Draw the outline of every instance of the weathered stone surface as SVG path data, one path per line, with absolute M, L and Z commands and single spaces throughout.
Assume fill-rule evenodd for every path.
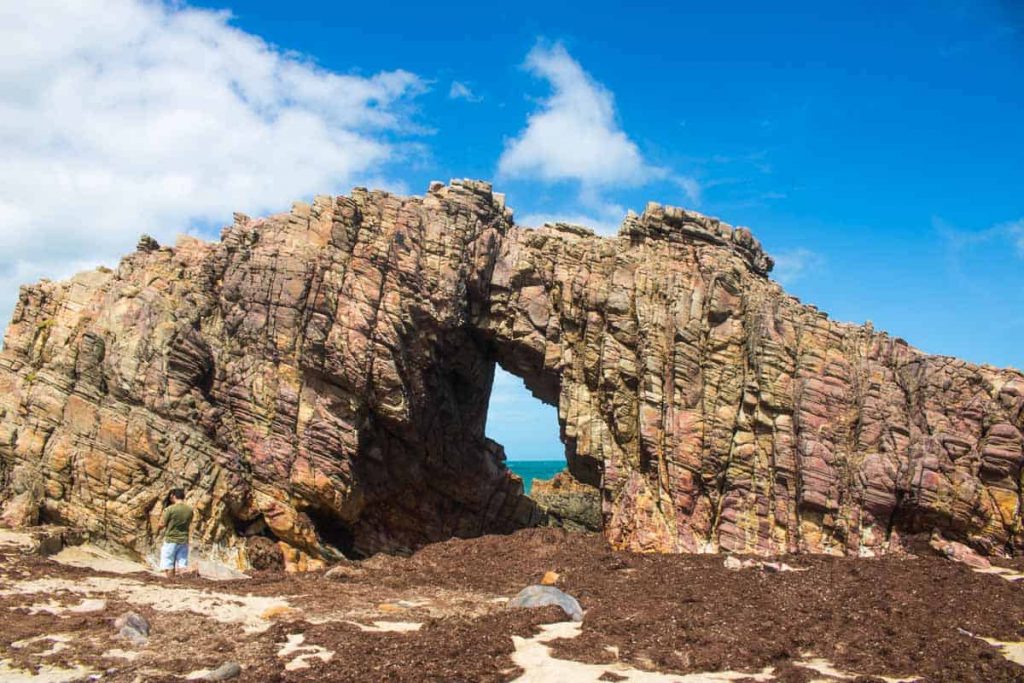
M 88 271 L 62 283 L 43 282 L 23 289 L 0 359 L 0 454 L 5 522 L 62 521 L 140 550 L 152 547 L 165 490 L 183 484 L 197 513 L 195 545 L 244 547 L 253 532 L 279 540 L 290 568 L 322 568 L 322 558 L 414 547 L 442 538 L 508 531 L 535 522 L 538 513 L 517 479 L 504 467 L 502 450 L 482 434 L 494 365 L 486 343 L 470 325 L 470 286 L 479 301 L 496 244 L 511 222 L 485 187 L 469 184 L 440 189 L 422 200 L 356 190 L 351 197 L 317 198 L 312 205 L 296 204 L 291 213 L 253 221 L 240 214 L 215 245 L 184 237 L 173 250 L 147 242 L 114 272 Z
M 40 525 L 28 528 L 14 536 L 19 539 L 21 545 L 29 549 L 32 553 L 47 557 L 57 555 L 67 547 L 80 546 L 84 541 L 81 534 L 76 530 L 58 526 L 48 525 Z
M 568 471 L 562 471 L 549 480 L 533 480 L 530 496 L 540 507 L 542 514 L 541 525 L 564 528 L 570 531 L 601 531 L 603 527 L 601 494 L 599 488 L 577 481 Z
M 953 541 L 947 541 L 939 535 L 935 535 L 930 540 L 930 547 L 937 552 L 951 560 L 963 563 L 975 568 L 983 569 L 987 569 L 992 566 L 988 559 L 980 555 L 972 549 L 961 543 Z
M 219 681 L 230 680 L 238 677 L 241 673 L 241 668 L 239 664 L 235 662 L 225 662 L 215 669 L 205 673 L 199 680 L 210 681 Z
M 324 578 L 336 581 L 346 581 L 363 575 L 364 571 L 355 563 L 347 561 L 342 561 L 324 573 Z
M 787 295 L 766 276 L 772 264 L 750 232 L 685 210 L 655 205 L 626 218 L 617 238 L 602 238 L 573 225 L 523 230 L 488 185 L 464 180 L 409 198 L 362 190 L 295 206 L 290 213 L 259 219 L 238 215 L 217 244 L 184 238 L 172 249 L 148 242 L 112 272 L 100 270 L 23 288 L 0 358 L 0 476 L 5 524 L 46 521 L 76 526 L 140 550 L 153 546 L 161 501 L 168 487 L 184 484 L 197 511 L 197 544 L 243 550 L 253 533 L 276 540 L 290 569 L 317 568 L 336 556 L 409 549 L 440 538 L 506 531 L 538 521 L 538 510 L 503 464 L 503 449 L 483 435 L 495 361 L 557 409 L 569 467 L 576 479 L 601 488 L 604 531 L 616 546 L 643 551 L 686 551 L 882 553 L 903 536 L 933 531 L 989 554 L 1024 548 L 1020 510 L 1024 374 L 922 353 L 868 326 L 838 323 Z
M 572 621 L 582 621 L 584 616 L 580 603 L 572 596 L 552 586 L 546 585 L 533 585 L 525 588 L 507 603 L 509 608 L 536 608 L 550 606 L 559 606 Z
M 245 555 L 251 568 L 259 570 L 276 570 L 284 568 L 284 554 L 279 544 L 264 536 L 253 536 L 246 539 L 245 546 Z
M 148 639 L 151 629 L 149 621 L 143 616 L 134 611 L 129 611 L 116 618 L 114 625 L 121 637 L 131 640 L 137 643 L 145 643 Z

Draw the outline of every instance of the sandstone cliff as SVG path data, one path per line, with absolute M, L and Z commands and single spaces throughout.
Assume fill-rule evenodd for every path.
M 539 512 L 504 466 L 501 447 L 483 436 L 494 362 L 519 375 L 539 398 L 557 406 L 568 463 L 575 478 L 601 488 L 605 534 L 617 546 L 643 551 L 884 552 L 904 534 L 937 530 L 989 553 L 1022 550 L 1021 481 L 1024 375 L 923 353 L 872 328 L 838 323 L 787 295 L 767 277 L 772 264 L 750 232 L 682 209 L 650 205 L 642 216 L 628 215 L 616 238 L 602 238 L 575 226 L 517 229 L 502 198 L 483 183 L 462 181 L 410 198 L 356 189 L 350 197 L 322 197 L 267 219 L 238 215 L 217 244 L 184 238 L 171 250 L 146 240 L 112 272 L 101 270 L 23 288 L 0 358 L 0 478 L 6 523 L 47 520 L 70 524 L 140 550 L 150 547 L 164 490 L 186 485 L 198 510 L 201 543 L 243 556 L 248 536 L 279 541 L 290 566 L 300 568 L 332 556 L 411 548 L 445 537 L 501 532 L 538 521 Z

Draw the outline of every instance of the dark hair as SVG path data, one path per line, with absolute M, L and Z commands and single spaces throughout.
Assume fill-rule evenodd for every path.
M 185 498 L 185 494 L 183 488 L 175 488 L 170 490 L 167 500 L 169 505 L 174 498 L 182 502 Z

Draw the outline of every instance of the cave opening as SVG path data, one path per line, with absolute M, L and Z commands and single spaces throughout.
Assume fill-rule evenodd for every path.
M 362 559 L 364 555 L 355 549 L 355 536 L 351 528 L 332 513 L 312 506 L 304 511 L 314 526 L 321 545 L 329 551 L 333 550 L 337 555 L 336 559 L 346 558 L 351 559 Z

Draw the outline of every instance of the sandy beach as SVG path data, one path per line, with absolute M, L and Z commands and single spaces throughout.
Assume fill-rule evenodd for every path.
M 858 559 L 811 556 L 781 558 L 784 563 L 729 569 L 723 555 L 677 556 L 641 555 L 611 551 L 601 536 L 534 528 L 509 535 L 450 541 L 429 546 L 410 557 L 382 556 L 344 564 L 331 573 L 254 572 L 251 578 L 216 581 L 194 576 L 163 579 L 140 565 L 84 546 L 66 548 L 53 558 L 34 554 L 32 535 L 6 531 L 0 537 L 0 602 L 5 626 L 0 637 L 0 680 L 57 681 L 146 681 L 199 680 L 226 663 L 238 663 L 241 681 L 687 681 L 1019 681 L 1024 674 L 1019 642 L 1024 638 L 1024 604 L 1014 568 L 983 572 L 934 556 Z M 555 572 L 554 585 L 577 598 L 585 611 L 583 622 L 570 622 L 559 608 L 509 609 L 506 603 L 524 586 L 539 583 L 547 572 Z M 119 636 L 113 620 L 132 610 L 151 624 L 149 640 L 140 643 Z

